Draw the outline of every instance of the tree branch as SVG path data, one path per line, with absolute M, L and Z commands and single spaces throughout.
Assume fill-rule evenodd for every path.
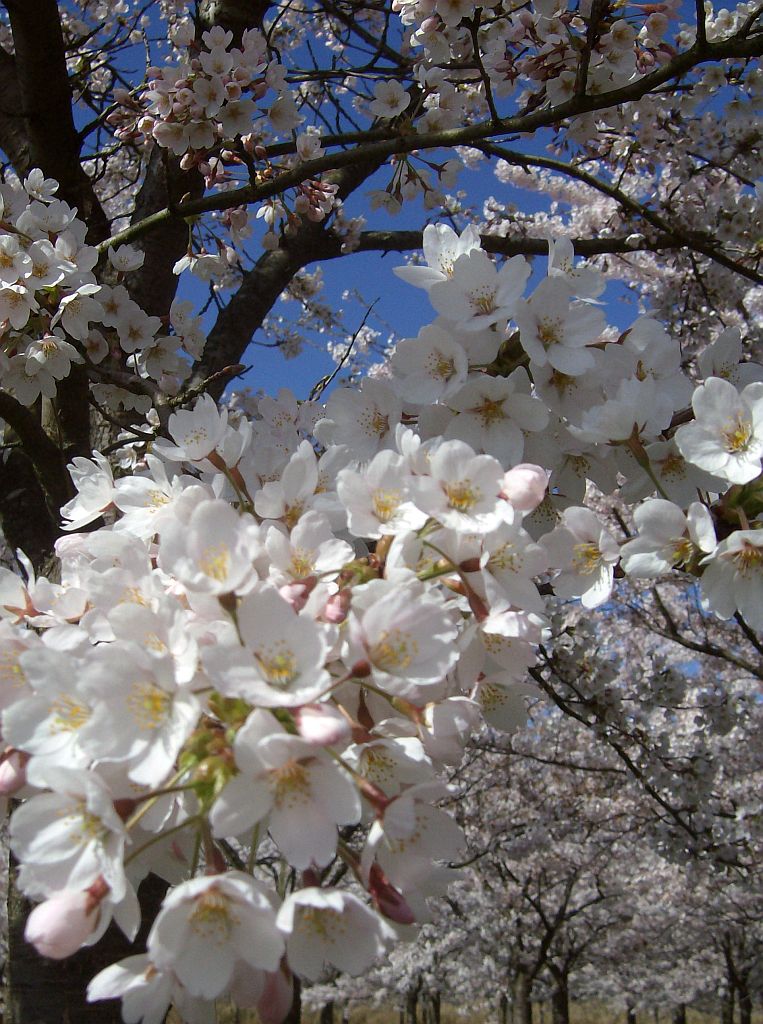
M 108 245 L 134 241 L 143 234 L 165 224 L 173 217 L 193 217 L 206 212 L 223 210 L 273 197 L 318 175 L 368 161 L 380 166 L 391 156 L 417 151 L 476 144 L 485 139 L 506 134 L 531 133 L 541 128 L 553 126 L 566 119 L 640 99 L 664 83 L 687 73 L 700 64 L 732 58 L 753 58 L 763 56 L 763 38 L 756 36 L 748 39 L 733 38 L 716 42 L 708 42 L 703 48 L 695 45 L 659 69 L 628 85 L 601 95 L 574 97 L 555 107 L 502 119 L 496 123 L 491 120 L 467 127 L 420 133 L 390 129 L 375 141 L 306 161 L 266 182 L 250 185 L 183 203 L 174 209 L 166 208 L 116 234 L 101 244 L 102 251 Z M 294 145 L 272 147 L 268 154 L 294 152 Z
M 655 240 L 633 243 L 623 236 L 596 239 L 570 238 L 576 255 L 586 258 L 598 255 L 626 254 L 638 251 L 656 251 L 683 247 L 683 243 L 678 242 L 673 235 L 662 235 Z M 353 252 L 381 251 L 386 252 L 402 252 L 421 249 L 423 244 L 423 235 L 421 231 L 400 231 L 367 231 L 360 234 L 359 243 Z M 480 236 L 482 247 L 488 252 L 503 256 L 524 255 L 548 255 L 549 239 L 544 237 L 508 237 L 487 233 Z M 327 238 L 326 252 L 321 255 L 320 259 L 329 259 L 344 255 L 341 250 L 342 238 Z
M 525 168 L 537 167 L 551 170 L 580 181 L 617 202 L 621 207 L 645 222 L 668 237 L 673 237 L 681 248 L 688 248 L 698 252 L 728 269 L 758 284 L 763 286 L 763 275 L 728 256 L 711 243 L 709 239 L 695 232 L 687 232 L 676 226 L 654 211 L 631 197 L 621 189 L 575 166 L 554 159 L 538 156 L 531 156 L 487 143 L 477 147 L 486 153 L 497 157 L 513 165 Z
M 252 270 L 245 275 L 242 284 L 227 306 L 220 313 L 209 335 L 203 358 L 195 365 L 192 385 L 213 377 L 225 366 L 239 363 L 253 336 L 285 287 L 297 272 L 308 264 L 324 257 L 330 232 L 325 225 L 304 220 L 296 233 L 282 237 L 279 249 L 262 254 Z M 354 164 L 326 177 L 325 181 L 338 186 L 337 196 L 343 200 L 354 191 L 378 169 L 381 161 L 368 159 Z M 219 398 L 224 389 L 226 380 L 217 378 L 208 391 L 215 398 Z M 337 239 L 337 251 L 342 243 Z

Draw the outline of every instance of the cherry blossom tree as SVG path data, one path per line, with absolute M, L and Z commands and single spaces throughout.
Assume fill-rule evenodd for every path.
M 430 2 L 280 4 L 201 0 L 197 5 L 5 0 L 1 42 L 0 413 L 7 427 L 0 478 L 0 519 L 16 570 L 1 570 L 3 795 L 12 798 L 8 1020 L 162 1020 L 171 1004 L 189 1022 L 211 1020 L 216 999 L 229 999 L 273 1022 L 298 1018 L 301 987 L 338 971 L 358 976 L 430 918 L 463 862 L 471 825 L 447 783 L 476 734 L 514 731 L 538 696 L 604 743 L 606 756 L 652 810 L 657 846 L 675 861 L 709 860 L 752 877 L 758 844 L 713 738 L 744 727 L 761 654 L 763 373 L 755 358 L 761 310 L 759 146 L 761 8 L 659 5 Z M 502 892 L 518 888 L 519 933 L 543 949 L 510 962 L 553 990 L 558 1020 L 564 1021 L 571 979 L 610 920 L 621 879 L 567 831 L 576 821 L 574 786 L 563 821 L 542 824 L 559 848 L 539 861 L 531 883 L 496 853 Z M 383 344 L 369 322 L 354 330 L 321 297 L 321 267 L 361 252 L 402 253 L 399 279 L 426 292 L 433 318 L 415 337 Z M 290 358 L 323 333 L 337 367 L 306 396 L 224 392 L 242 374 L 250 344 L 272 344 Z M 627 630 L 635 619 L 678 649 L 740 673 L 696 690 Z M 721 947 L 730 991 L 749 1012 L 755 943 L 740 925 L 732 892 Z M 611 626 L 621 685 L 587 633 L 594 616 Z M 494 171 L 501 188 L 479 210 L 462 184 Z M 439 999 L 436 972 L 422 966 L 407 989 Z M 521 187 L 544 196 L 541 213 L 520 212 L 510 199 Z M 623 291 L 606 287 L 620 280 L 639 297 L 638 316 L 625 315 Z M 676 687 L 702 725 L 693 729 L 676 711 Z M 416 229 L 391 230 L 386 217 L 406 210 Z M 539 280 L 527 258 L 547 260 Z M 446 932 L 435 963 L 450 957 Z
M 682 690 L 674 678 L 671 697 L 663 690 L 663 706 L 674 724 L 670 734 L 685 734 L 661 768 L 677 777 L 671 798 L 677 810 L 692 788 L 702 787 L 703 761 L 699 756 L 679 758 L 689 739 L 712 747 L 711 766 L 735 780 L 734 813 L 746 822 L 745 863 L 728 866 L 729 849 L 699 857 L 688 852 L 685 841 L 666 842 L 665 798 L 656 799 L 648 786 L 624 766 L 606 738 L 574 717 L 539 701 L 533 708 L 531 726 L 508 737 L 498 733 L 482 736 L 457 773 L 456 801 L 470 841 L 460 879 L 412 944 L 358 980 L 343 976 L 306 993 L 312 1006 L 328 1000 L 400 1006 L 409 1018 L 418 1003 L 421 1020 L 433 990 L 446 1002 L 474 1006 L 517 1024 L 530 1021 L 533 1002 L 549 1002 L 554 1021 L 568 1020 L 570 1001 L 597 999 L 634 1016 L 657 1009 L 685 1017 L 687 1003 L 713 1009 L 725 1018 L 736 1001 L 742 1015 L 749 1013 L 744 977 L 755 980 L 759 967 L 760 830 L 755 820 L 761 767 L 755 749 L 761 721 L 758 702 L 748 703 L 731 729 L 709 730 L 700 713 L 709 696 L 708 681 L 689 671 Z M 642 677 L 627 658 L 609 682 L 629 705 L 650 703 Z M 708 831 L 723 836 L 730 805 L 718 806 L 711 793 L 690 797 L 708 820 Z M 665 713 L 651 715 L 651 749 L 659 748 L 658 721 Z M 706 666 L 717 682 L 718 666 Z M 632 646 L 650 638 L 647 630 Z M 715 793 L 726 787 L 716 778 Z

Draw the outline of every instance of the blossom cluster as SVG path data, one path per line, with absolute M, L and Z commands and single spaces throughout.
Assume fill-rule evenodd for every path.
M 275 131 L 289 131 L 302 121 L 293 98 L 285 83 L 285 67 L 270 58 L 264 36 L 257 28 L 244 31 L 240 47 L 233 47 L 233 33 L 216 26 L 203 33 L 200 41 L 196 39 L 193 24 L 188 21 L 175 25 L 173 40 L 176 46 L 186 46 L 186 58 L 178 63 L 149 69 L 147 87 L 136 96 L 119 93 L 122 105 L 109 116 L 120 138 L 150 137 L 160 146 L 184 158 L 183 165 L 187 168 L 197 165 L 221 142 L 232 144 L 235 138 L 249 134 L 259 113 L 256 102 L 274 90 L 278 96 L 266 111 L 262 111 Z M 200 169 L 207 175 L 213 172 L 208 164 Z
M 729 330 L 704 354 L 699 387 L 683 371 L 679 348 L 656 321 L 642 317 L 620 336 L 607 326 L 598 298 L 604 283 L 592 269 L 576 265 L 569 242 L 551 241 L 547 276 L 525 297 L 531 267 L 519 256 L 495 266 L 474 231 L 430 226 L 424 233 L 425 266 L 399 268 L 398 275 L 427 292 L 438 319 L 398 345 L 385 368 L 358 389 L 338 389 L 323 407 L 282 394 L 260 399 L 254 419 L 205 397 L 174 413 L 131 472 L 118 477 L 100 452 L 71 465 L 77 495 L 61 509 L 68 535 L 57 543 L 61 582 L 2 571 L 0 582 L 3 758 L 0 785 L 23 800 L 11 817 L 10 834 L 22 891 L 39 902 L 26 933 L 44 954 L 61 958 L 98 939 L 112 918 L 131 939 L 139 926 L 138 884 L 150 870 L 171 885 L 150 931 L 145 952 L 108 968 L 91 982 L 90 999 L 123 997 L 125 1020 L 160 1020 L 172 1002 L 189 1021 L 205 1020 L 212 1000 L 225 995 L 279 1020 L 290 1006 L 293 975 L 317 981 L 329 967 L 359 973 L 427 916 L 427 901 L 445 892 L 464 840 L 444 806 L 449 790 L 439 779 L 483 723 L 508 732 L 523 722 L 537 646 L 548 635 L 547 594 L 600 607 L 611 595 L 616 566 L 638 578 L 678 570 L 698 575 L 706 604 L 723 617 L 739 612 L 753 629 L 763 628 L 763 550 L 758 483 L 763 455 L 763 370 L 741 360 L 741 338 Z M 91 321 L 111 328 L 123 351 L 145 353 L 106 313 L 106 293 L 119 311 L 118 289 L 85 283 L 82 331 L 64 295 L 52 317 L 83 347 Z M 635 535 L 623 540 L 587 501 L 592 486 L 635 503 Z M 172 313 L 180 337 L 194 328 L 188 307 Z M 2 192 L 27 208 L 29 187 Z M 60 212 L 50 193 L 39 210 Z M 17 283 L 26 267 L 19 242 Z
M 0 185 L 2 224 L 0 231 L 0 321 L 4 326 L 0 349 L 0 384 L 24 405 L 30 406 L 41 396 L 53 398 L 59 382 L 69 376 L 73 364 L 86 364 L 91 369 L 102 366 L 101 378 L 108 368 L 129 368 L 139 377 L 151 379 L 173 394 L 190 372 L 190 358 L 200 357 L 206 340 L 197 317 L 193 316 L 188 302 L 175 301 L 169 315 L 173 335 L 161 333 L 165 325 L 159 317 L 146 314 L 128 293 L 123 283 L 97 284 L 98 249 L 86 242 L 86 225 L 66 202 L 56 198 L 57 184 L 35 168 L 23 182 L 10 181 Z M 104 381 L 96 389 L 96 399 L 108 407 L 148 410 L 149 400 Z M 142 266 L 143 254 L 127 245 L 108 252 L 113 277 L 120 278 Z
M 498 99 L 513 93 L 519 84 L 524 87 L 523 100 L 534 94 L 553 106 L 569 100 L 583 87 L 590 96 L 615 89 L 662 66 L 674 56 L 676 47 L 690 46 L 695 40 L 696 28 L 676 21 L 682 13 L 679 0 L 665 0 L 651 5 L 625 4 L 616 9 L 591 3 L 571 4 L 564 0 L 540 0 L 519 9 L 502 2 L 478 4 L 470 0 L 393 0 L 392 6 L 406 27 L 409 46 L 419 54 L 419 72 L 426 85 L 439 87 L 452 74 L 443 67 L 476 56 Z M 724 9 L 715 14 L 705 8 L 705 32 L 708 40 L 722 39 L 738 31 L 753 12 L 752 4 L 737 4 L 734 13 Z M 585 80 L 580 82 L 581 53 L 586 53 Z M 461 74 L 465 81 L 477 81 L 469 72 Z

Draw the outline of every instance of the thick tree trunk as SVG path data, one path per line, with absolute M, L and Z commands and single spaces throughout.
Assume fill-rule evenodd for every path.
M 552 1024 L 570 1024 L 569 994 L 566 981 L 564 978 L 555 979 L 556 986 L 552 994 L 551 1002 L 552 1010 Z
M 687 1018 L 686 1005 L 682 1003 L 673 1008 L 671 1019 L 672 1024 L 687 1024 Z
M 531 983 L 527 971 L 520 966 L 515 973 L 513 988 L 512 1011 L 512 1024 L 532 1024 Z
M 440 1024 L 441 1008 L 441 997 L 438 991 L 432 992 L 428 990 L 422 994 L 421 1002 L 422 1010 L 422 1024 Z
M 634 1007 L 630 1005 L 626 1007 L 626 1024 L 637 1024 L 637 1016 L 636 1011 Z
M 419 996 L 419 986 L 409 988 L 406 994 L 402 1020 L 404 1024 L 417 1024 L 417 1012 Z
M 326 1003 L 321 1009 L 319 1017 L 319 1024 L 334 1024 L 334 1002 L 333 1000 Z
M 734 1024 L 735 996 L 735 992 L 733 987 L 729 987 L 722 997 L 721 1008 L 721 1024 Z
M 740 980 L 738 985 L 739 997 L 739 1024 L 751 1024 L 752 1020 L 752 1012 L 753 1008 L 752 999 L 748 983 L 746 978 Z

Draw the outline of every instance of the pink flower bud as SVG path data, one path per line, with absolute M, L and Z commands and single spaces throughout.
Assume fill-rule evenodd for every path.
M 318 581 L 313 577 L 309 577 L 303 580 L 296 581 L 286 584 L 279 588 L 279 593 L 292 607 L 297 612 L 301 611 L 307 602 L 310 594 Z
M 378 864 L 374 863 L 371 868 L 368 885 L 368 890 L 381 914 L 393 921 L 400 924 L 413 924 L 415 920 L 415 915 L 402 895 L 389 881 Z
M 349 723 L 345 718 L 336 708 L 329 704 L 313 704 L 303 706 L 295 712 L 295 719 L 299 735 L 309 743 L 319 746 L 332 745 L 349 742 L 351 738 L 351 728 Z
M 32 944 L 41 955 L 54 959 L 62 959 L 72 955 L 82 946 L 97 925 L 100 904 L 89 891 L 63 890 L 38 905 L 29 916 L 25 929 L 25 939 Z
M 548 484 L 549 474 L 546 470 L 539 466 L 531 464 L 519 464 L 504 475 L 502 489 L 503 496 L 509 500 L 516 510 L 522 513 L 528 513 L 532 511 L 543 501 Z
M 9 749 L 0 765 L 0 796 L 9 796 L 15 793 L 26 784 L 26 765 L 29 759 L 29 755 L 17 750 Z
M 351 599 L 351 595 L 349 589 L 339 591 L 328 598 L 321 617 L 323 621 L 334 624 L 339 624 L 345 621 L 349 610 Z

